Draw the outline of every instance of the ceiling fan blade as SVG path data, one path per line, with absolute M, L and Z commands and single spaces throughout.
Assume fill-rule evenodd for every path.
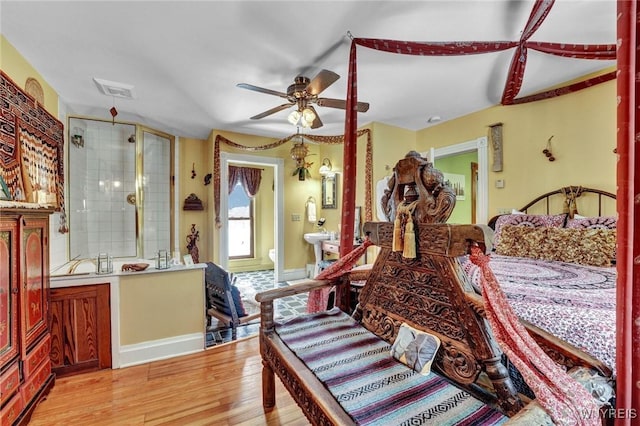
M 346 109 L 346 100 L 335 99 L 329 98 L 317 98 L 316 104 L 320 106 L 327 107 L 342 109 Z M 357 112 L 367 112 L 369 108 L 369 104 L 365 102 L 357 102 Z
M 288 108 L 295 104 L 292 103 L 286 103 L 288 104 L 283 104 L 276 107 L 270 109 L 260 114 L 250 117 L 252 119 L 260 119 L 280 111 Z
M 323 126 L 323 124 L 316 110 L 312 106 L 308 106 L 309 110 L 310 109 L 314 112 L 315 116 L 315 118 L 313 122 L 310 127 L 313 129 L 315 129 Z
M 245 83 L 239 83 L 238 82 L 237 87 L 246 89 L 262 93 L 278 96 L 287 99 L 288 95 L 285 93 L 273 90 L 260 87 Z
M 334 72 L 324 69 L 323 69 L 310 82 L 307 87 L 307 91 L 313 95 L 317 95 L 320 93 L 340 78 L 340 76 Z

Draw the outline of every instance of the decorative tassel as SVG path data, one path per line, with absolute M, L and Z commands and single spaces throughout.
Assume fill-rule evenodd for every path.
M 403 257 L 411 259 L 416 258 L 416 241 L 413 222 L 412 218 L 411 213 L 409 213 L 407 222 L 405 227 L 404 240 L 404 244 Z
M 396 213 L 396 217 L 394 223 L 393 237 L 392 244 L 392 250 L 395 252 L 403 250 L 402 229 L 402 218 L 401 220 L 402 212 L 402 206 L 399 206 Z

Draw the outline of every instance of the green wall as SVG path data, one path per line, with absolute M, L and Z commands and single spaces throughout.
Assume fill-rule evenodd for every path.
M 449 173 L 464 176 L 464 185 L 465 193 L 463 197 L 458 196 L 456 200 L 456 205 L 447 223 L 452 223 L 465 224 L 472 223 L 472 197 L 471 188 L 472 184 L 471 163 L 473 162 L 478 163 L 477 151 L 439 158 L 438 158 L 434 166 L 445 174 Z

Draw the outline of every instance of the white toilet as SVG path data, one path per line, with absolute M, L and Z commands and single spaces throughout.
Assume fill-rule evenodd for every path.
M 271 248 L 273 249 L 269 249 L 269 251 L 268 255 L 272 262 L 275 263 L 275 249 Z

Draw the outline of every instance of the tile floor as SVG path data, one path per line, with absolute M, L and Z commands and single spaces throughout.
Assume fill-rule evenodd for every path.
M 256 304 L 254 297 L 257 292 L 275 288 L 285 287 L 290 284 L 286 282 L 274 283 L 273 270 L 262 270 L 253 272 L 235 273 L 236 280 L 235 283 L 241 292 L 244 305 Z M 306 312 L 307 300 L 307 294 L 289 296 L 278 300 L 274 303 L 275 314 L 275 318 L 283 318 L 298 315 Z M 206 346 L 210 347 L 231 341 L 231 329 L 222 325 L 214 317 L 211 324 L 207 329 L 206 338 Z M 248 323 L 237 327 L 237 338 L 241 338 L 256 334 L 259 328 L 259 318 Z

